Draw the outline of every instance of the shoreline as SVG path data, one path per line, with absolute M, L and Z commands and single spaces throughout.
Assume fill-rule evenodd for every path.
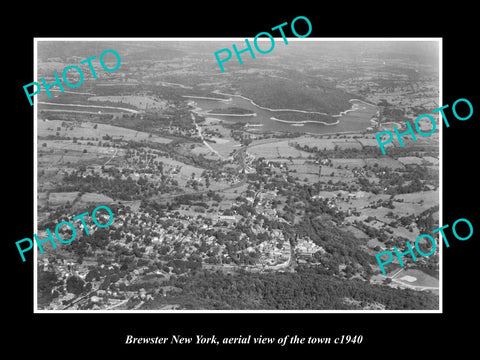
M 351 109 L 345 110 L 336 115 L 331 115 L 323 112 L 311 111 L 292 109 L 272 109 L 258 105 L 251 99 L 244 97 L 246 96 L 231 94 L 223 93 L 217 90 L 214 90 L 213 93 L 233 97 L 237 97 L 242 98 L 248 101 L 253 105 L 261 109 L 262 109 L 274 112 L 278 112 L 287 111 L 305 113 L 318 114 L 326 116 L 336 117 L 340 117 L 351 111 L 359 110 L 352 107 L 356 104 L 353 104 Z M 362 102 L 370 106 L 377 106 L 359 99 L 349 99 L 348 102 L 357 101 Z M 227 101 L 231 101 L 231 97 L 229 100 L 217 99 L 211 98 L 212 100 Z
M 256 113 L 246 114 L 224 114 L 212 113 L 206 112 L 205 115 L 220 116 L 227 116 L 244 117 L 253 117 L 258 115 Z
M 196 96 L 182 95 L 182 97 L 187 98 L 202 99 L 209 100 L 222 101 L 226 102 L 231 101 L 231 98 L 229 99 L 214 98 L 208 97 Z
M 279 119 L 272 117 L 271 116 L 270 120 L 278 121 L 279 122 L 288 123 L 293 125 L 297 124 L 301 124 L 303 125 L 307 123 L 318 123 L 329 126 L 333 125 L 337 125 L 339 124 L 339 120 L 333 123 L 328 123 L 321 121 L 310 120 L 298 121 L 292 121 Z

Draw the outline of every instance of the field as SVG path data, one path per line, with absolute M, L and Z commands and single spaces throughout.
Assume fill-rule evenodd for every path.
M 367 138 L 361 137 L 356 140 L 364 146 L 375 146 L 379 148 L 379 151 L 381 151 L 377 140 L 375 139 L 377 138 Z
M 439 164 L 439 159 L 434 157 L 428 156 L 426 156 L 422 158 L 427 162 L 427 163 L 438 166 Z
M 363 148 L 361 144 L 355 140 L 335 140 L 337 141 L 333 141 L 334 147 L 335 148 L 336 147 L 341 150 L 350 149 L 355 149 L 360 150 Z
M 288 145 L 289 141 L 285 140 L 285 141 L 263 144 L 255 145 L 248 147 L 248 152 L 257 157 L 263 157 L 266 159 L 273 159 L 284 158 L 286 159 L 290 157 L 295 158 L 308 158 L 310 154 L 306 152 L 298 150 Z
M 363 146 L 360 140 L 362 140 L 361 138 L 355 139 L 351 136 L 344 135 L 340 137 L 341 136 L 328 136 L 332 138 L 321 138 L 309 136 L 303 136 L 293 139 L 292 142 L 300 145 L 301 146 L 307 146 L 311 148 L 315 147 L 321 150 L 334 150 L 336 146 L 340 149 L 354 148 L 361 150 Z
M 85 203 L 94 203 L 109 204 L 114 202 L 115 201 L 111 198 L 102 194 L 96 193 L 84 193 L 79 200 L 80 202 Z
M 418 286 L 424 286 L 435 287 L 439 286 L 439 280 L 421 271 L 413 269 L 408 269 L 399 273 L 395 278 L 397 280 L 403 282 L 407 284 Z M 408 280 L 412 280 L 408 278 L 403 280 L 401 279 L 406 276 L 411 277 L 417 279 L 412 282 L 404 280 Z
M 52 206 L 65 205 L 67 202 L 73 205 L 74 201 L 77 200 L 75 205 L 80 205 L 89 203 L 110 204 L 115 201 L 109 197 L 102 194 L 94 193 L 84 193 L 79 199 L 78 197 L 80 193 L 78 192 L 52 192 L 48 196 L 46 192 L 38 192 L 38 198 L 39 206 L 43 206 L 47 203 Z
M 370 158 L 364 159 L 365 164 L 369 166 L 373 166 L 377 163 L 379 167 L 386 167 L 392 169 L 404 169 L 405 167 L 401 162 L 392 158 L 386 157 L 384 158 Z
M 119 103 L 119 107 L 122 107 L 122 104 L 127 104 L 132 105 L 139 109 L 144 110 L 164 110 L 167 106 L 167 101 L 158 101 L 153 99 L 149 97 L 141 96 L 129 96 L 96 96 L 88 98 L 89 101 L 107 102 L 112 102 Z
M 72 163 L 97 164 L 102 165 L 108 162 L 111 164 L 113 160 L 123 156 L 125 151 L 122 149 L 116 149 L 109 147 L 101 147 L 94 145 L 88 145 L 79 142 L 77 143 L 68 142 L 64 140 L 40 140 L 41 142 L 38 146 L 38 162 L 39 168 L 50 168 L 53 164 L 61 165 Z
M 160 143 L 171 143 L 170 139 L 165 138 L 152 134 L 151 138 L 149 133 L 133 130 L 121 127 L 104 124 L 97 124 L 89 122 L 65 122 L 58 120 L 48 120 L 46 121 L 38 121 L 37 128 L 38 136 L 42 137 L 50 135 L 54 135 L 58 132 L 59 136 L 70 137 L 75 137 L 79 139 L 82 137 L 87 138 L 94 138 L 95 141 L 102 140 L 102 137 L 106 135 L 117 138 L 121 138 L 125 140 L 146 141 Z M 62 123 L 66 123 L 66 126 L 62 127 Z
M 438 192 L 434 191 L 427 192 L 419 192 L 410 194 L 396 195 L 393 199 L 404 199 L 404 203 L 393 201 L 394 209 L 383 207 L 371 208 L 370 205 L 375 203 L 380 200 L 388 200 L 390 195 L 375 195 L 367 193 L 365 197 L 357 198 L 351 198 L 349 201 L 337 199 L 337 204 L 338 208 L 345 211 L 350 208 L 360 210 L 361 216 L 353 216 L 346 217 L 346 220 L 352 222 L 355 220 L 363 222 L 369 217 L 373 217 L 377 219 L 369 222 L 368 225 L 378 229 L 384 228 L 391 232 L 391 235 L 413 240 L 421 234 L 414 221 L 411 224 L 412 232 L 408 228 L 402 226 L 392 227 L 388 225 L 393 219 L 386 217 L 387 213 L 392 212 L 400 217 L 411 215 L 417 215 L 429 208 L 439 204 Z M 326 197 L 332 197 L 336 192 L 321 192 L 320 195 Z M 341 197 L 346 197 L 343 192 Z M 422 204 L 420 199 L 424 201 Z
M 410 157 L 399 157 L 398 159 L 402 164 L 407 165 L 415 164 L 416 165 L 422 165 L 423 163 L 423 159 L 418 157 L 412 156 L 408 156 Z
M 366 163 L 363 159 L 347 159 L 343 158 L 345 159 L 331 159 L 333 167 L 337 167 L 340 166 L 343 168 L 347 167 L 351 169 L 355 168 L 356 167 L 360 168 L 364 166 Z
M 79 192 L 65 192 L 63 193 L 50 193 L 48 200 L 51 205 L 57 205 L 64 204 L 67 202 L 72 203 L 74 199 L 78 196 Z
M 39 111 L 62 111 L 60 112 L 73 111 L 95 113 L 99 114 L 102 113 L 123 113 L 121 112 L 137 113 L 137 111 L 129 109 L 124 109 L 99 105 L 98 106 L 94 105 L 81 105 L 83 106 L 75 105 L 62 104 L 46 103 L 39 104 Z
M 232 152 L 232 151 L 240 146 L 240 143 L 233 139 L 230 139 L 218 138 L 213 137 L 209 139 L 211 139 L 217 142 L 214 143 L 208 142 L 209 145 L 220 154 L 225 158 L 229 156 Z M 209 150 L 205 145 L 202 145 L 205 149 L 211 152 L 210 148 Z M 218 158 L 217 154 L 215 157 Z
M 413 211 L 413 213 L 417 214 L 417 211 L 421 212 L 428 208 L 432 207 L 439 204 L 439 191 L 423 191 L 425 192 L 420 192 L 405 194 L 400 194 L 395 196 L 395 199 L 404 199 L 404 203 L 397 203 L 400 205 L 395 209 L 403 209 L 411 203 L 412 208 L 407 211 Z M 420 198 L 423 202 L 424 205 L 418 206 Z M 405 206 L 399 206 L 403 204 Z

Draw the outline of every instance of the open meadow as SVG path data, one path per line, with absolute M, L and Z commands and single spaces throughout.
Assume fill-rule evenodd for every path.
M 167 101 L 163 100 L 154 99 L 150 97 L 143 96 L 123 95 L 121 96 L 99 96 L 89 97 L 87 101 L 102 102 L 111 102 L 118 103 L 120 107 L 124 104 L 132 105 L 139 109 L 144 110 L 164 110 L 168 105 Z
M 137 141 L 144 141 L 167 144 L 173 140 L 156 135 L 116 126 L 105 124 L 98 124 L 86 121 L 84 122 L 66 122 L 59 120 L 48 120 L 46 121 L 38 121 L 37 129 L 39 138 L 59 134 L 56 136 L 68 137 L 80 139 L 83 137 L 92 139 L 91 141 L 101 141 L 105 135 L 117 139 Z

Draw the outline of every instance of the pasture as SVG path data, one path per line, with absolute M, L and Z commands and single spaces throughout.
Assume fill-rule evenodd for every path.
M 266 159 L 273 159 L 284 158 L 286 159 L 290 157 L 295 158 L 307 158 L 312 154 L 302 151 L 298 150 L 289 145 L 289 139 L 284 141 L 275 142 L 263 144 L 253 145 L 248 148 L 248 152 L 257 157 L 263 157 Z
M 157 100 L 150 97 L 142 96 L 124 95 L 126 96 L 96 96 L 87 98 L 89 101 L 104 102 L 110 102 L 119 103 L 119 108 L 123 104 L 128 104 L 134 106 L 139 109 L 144 110 L 163 110 L 168 106 L 167 101 L 161 100 Z
M 80 197 L 79 202 L 87 204 L 88 203 L 100 203 L 106 205 L 113 203 L 114 201 L 113 199 L 105 195 L 97 193 L 85 193 Z
M 67 137 L 86 138 L 96 139 L 90 141 L 103 141 L 103 136 L 108 136 L 116 138 L 120 138 L 124 140 L 143 141 L 153 142 L 166 144 L 171 142 L 171 140 L 156 135 L 138 131 L 121 127 L 105 124 L 98 124 L 90 122 L 66 122 L 59 120 L 49 120 L 45 121 L 37 121 L 37 131 L 38 137 L 42 137 L 56 135 L 57 131 L 59 136 Z M 66 126 L 62 127 L 63 122 Z
M 48 202 L 52 205 L 63 205 L 68 202 L 72 204 L 79 194 L 78 190 L 75 192 L 62 192 L 64 193 L 54 192 L 50 193 L 50 194 L 48 198 Z
M 399 156 L 398 161 L 405 165 L 409 165 L 413 164 L 418 165 L 422 165 L 424 161 L 422 160 L 424 159 L 417 157 L 413 156 L 410 156 L 406 157 L 400 157 Z
M 343 168 L 348 167 L 346 168 L 352 169 L 356 167 L 359 168 L 363 167 L 366 163 L 364 159 L 356 159 L 354 158 L 350 159 L 346 158 L 342 159 L 338 159 L 334 158 L 336 159 L 331 159 L 332 164 L 335 168 L 339 166 Z
M 369 158 L 363 159 L 365 164 L 368 166 L 373 166 L 377 163 L 379 167 L 383 167 L 392 169 L 396 170 L 397 169 L 404 169 L 405 167 L 401 162 L 395 159 L 387 157 L 382 157 L 384 158 Z
M 62 165 L 70 163 L 85 164 L 89 165 L 93 164 L 104 165 L 108 160 L 110 165 L 111 164 L 124 156 L 126 150 L 109 147 L 101 147 L 94 145 L 87 145 L 86 141 L 74 143 L 70 140 L 39 140 L 38 149 L 38 168 L 40 169 L 45 168 L 46 169 L 54 165 Z

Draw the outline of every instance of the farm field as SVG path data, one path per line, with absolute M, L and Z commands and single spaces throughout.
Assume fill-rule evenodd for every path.
M 415 204 L 415 205 L 419 204 L 420 200 L 423 200 L 423 205 L 419 208 L 415 207 L 411 210 L 415 211 L 415 209 L 419 210 L 423 208 L 423 210 L 421 211 L 439 204 L 439 191 L 424 191 L 420 192 L 405 194 L 401 194 L 395 195 L 395 199 L 404 199 L 404 204 Z M 403 206 L 398 206 L 398 209 L 403 209 Z M 403 203 L 394 203 L 400 205 Z M 410 211 L 410 209 L 407 210 Z M 396 208 L 397 210 L 397 205 Z
M 132 105 L 139 109 L 144 110 L 164 110 L 168 105 L 167 101 L 161 100 L 160 101 L 144 96 L 135 96 L 130 95 L 126 96 L 95 96 L 87 98 L 89 101 L 104 102 L 112 102 L 119 103 L 120 108 L 122 104 L 127 104 Z
M 67 202 L 72 203 L 76 199 L 79 194 L 78 190 L 77 192 L 51 193 L 50 194 L 48 198 L 48 202 L 52 205 L 57 205 L 64 204 Z
M 80 143 L 73 143 L 69 141 L 57 140 L 41 140 L 41 144 L 39 144 L 38 159 L 38 165 L 67 165 L 71 163 L 95 164 L 102 165 L 111 160 L 118 161 L 118 158 L 124 155 L 125 150 L 108 147 L 100 147 L 93 145 L 88 145 Z
M 114 201 L 113 199 L 105 195 L 97 193 L 85 193 L 80 197 L 79 202 L 84 203 L 100 203 L 104 205 L 107 205 L 113 203 Z
M 337 167 L 340 166 L 343 168 L 347 167 L 351 169 L 355 168 L 355 167 L 359 168 L 363 167 L 366 163 L 364 159 L 340 159 L 334 158 L 336 159 L 331 159 L 331 160 L 333 167 Z
M 361 144 L 355 140 L 335 140 L 334 142 L 333 140 L 334 148 L 336 147 L 340 150 L 351 149 L 355 149 L 360 150 L 363 148 Z
M 378 147 L 379 149 L 379 151 L 381 151 L 377 141 L 376 138 L 372 137 L 373 138 L 358 137 L 360 138 L 356 139 L 358 142 L 362 144 L 362 146 L 369 146 Z
M 150 135 L 149 133 L 143 132 L 106 124 L 98 124 L 90 122 L 64 122 L 60 120 L 49 120 L 47 121 L 38 121 L 37 130 L 39 137 L 43 137 L 56 134 L 58 132 L 59 136 L 70 137 L 75 137 L 79 139 L 82 137 L 87 138 L 93 138 L 96 140 L 102 140 L 102 137 L 106 135 L 117 138 L 121 138 L 125 140 L 146 141 L 166 144 L 171 142 L 171 139 L 160 137 L 154 134 Z M 62 122 L 66 125 L 62 127 Z
M 215 143 L 209 143 L 209 145 L 225 158 L 229 156 L 232 152 L 232 150 L 241 145 L 240 143 L 233 139 L 211 138 L 217 142 Z M 208 148 L 206 149 L 210 151 Z M 205 145 L 202 146 L 206 147 Z M 218 156 L 215 157 L 218 158 Z
M 415 164 L 416 165 L 420 165 L 423 163 L 423 159 L 418 157 L 411 156 L 409 157 L 400 157 L 399 156 L 398 161 L 405 165 Z
M 434 157 L 428 156 L 424 156 L 423 159 L 430 164 L 439 166 L 439 159 Z
M 395 159 L 391 158 L 365 158 L 367 159 L 363 159 L 366 165 L 369 166 L 373 166 L 377 163 L 379 167 L 385 167 L 396 170 L 399 169 L 404 169 L 405 167 L 401 162 Z
M 74 105 L 63 104 L 51 103 L 42 103 L 38 105 L 40 111 L 44 110 L 45 111 L 51 110 L 56 111 L 76 111 L 96 113 L 100 114 L 101 113 L 122 113 L 126 112 L 131 113 L 137 113 L 137 110 L 128 109 L 124 108 L 124 109 L 106 106 L 100 105 L 82 105 L 78 104 Z
M 378 146 L 376 139 L 364 138 L 365 135 L 360 136 L 356 135 L 356 137 L 345 135 L 341 137 L 339 135 L 335 135 L 329 136 L 331 138 L 326 138 L 325 135 L 321 138 L 309 136 L 303 136 L 293 139 L 292 138 L 292 143 L 296 143 L 301 146 L 315 147 L 321 150 L 334 150 L 336 145 L 340 149 L 352 148 L 361 150 L 365 146 Z
M 49 194 L 46 192 L 38 192 L 38 205 L 42 206 L 48 203 L 51 206 L 65 205 L 67 202 L 73 206 L 72 209 L 78 206 L 90 203 L 96 203 L 106 205 L 114 203 L 114 200 L 107 196 L 102 194 L 94 193 L 86 193 L 79 197 L 80 192 L 76 191 L 77 192 L 52 192 Z
M 289 141 L 281 141 L 279 142 L 270 143 L 266 144 L 254 145 L 249 147 L 248 152 L 257 157 L 263 157 L 267 159 L 290 158 L 288 157 L 297 158 L 307 158 L 312 154 L 302 151 L 300 151 L 290 146 L 289 145 Z

